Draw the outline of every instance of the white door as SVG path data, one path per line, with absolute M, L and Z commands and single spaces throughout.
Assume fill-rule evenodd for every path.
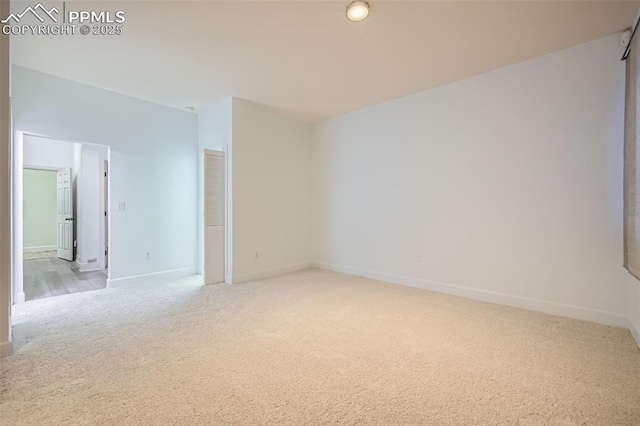
M 62 169 L 57 172 L 57 256 L 62 259 L 72 261 L 74 252 L 73 245 L 73 206 L 71 168 Z
M 225 193 L 224 178 L 224 171 L 225 161 L 224 152 L 205 150 L 204 167 L 204 223 L 205 227 L 204 246 L 204 274 L 205 284 L 224 283 L 224 197 Z

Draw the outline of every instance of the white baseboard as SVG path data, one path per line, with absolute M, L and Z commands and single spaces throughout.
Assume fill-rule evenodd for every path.
M 196 275 L 197 273 L 197 268 L 195 267 L 177 269 L 157 272 L 113 279 L 107 279 L 107 288 L 112 288 L 136 284 L 146 283 L 152 281 L 162 281 L 180 278 L 185 276 Z
M 40 246 L 24 247 L 23 249 L 23 253 L 43 252 L 46 251 L 56 251 L 58 246 L 54 245 L 52 246 Z
M 0 358 L 3 358 L 11 355 L 12 353 L 12 347 L 11 342 L 7 341 L 0 343 Z
M 24 292 L 20 292 L 18 293 L 14 293 L 13 299 L 13 303 L 16 304 L 20 303 L 24 303 L 26 299 L 25 293 Z
M 80 273 L 81 272 L 89 272 L 100 271 L 104 269 L 105 268 L 102 268 L 99 262 L 87 263 L 82 263 L 77 260 L 74 262 L 78 265 Z
M 630 318 L 628 318 L 628 327 L 639 349 L 640 349 L 640 327 L 639 325 L 634 323 L 634 321 Z
M 81 265 L 79 271 L 82 272 L 92 272 L 101 271 L 105 268 L 103 268 L 98 265 L 97 267 L 92 264 L 88 264 L 86 265 Z
M 280 267 L 268 269 L 246 274 L 238 275 L 233 275 L 232 277 L 228 277 L 230 283 L 236 284 L 268 278 L 285 274 L 308 268 L 312 265 L 309 261 Z
M 75 258 L 75 262 L 76 264 L 79 268 L 80 272 L 91 272 L 103 270 L 102 264 L 100 261 L 90 262 L 84 262 L 82 261 L 82 257 L 76 254 Z
M 493 303 L 540 312 L 553 315 L 594 322 L 617 327 L 628 328 L 629 318 L 625 315 L 559 303 L 511 295 L 432 281 L 418 279 L 386 273 L 320 262 L 312 262 L 312 266 L 319 268 L 368 278 L 427 290 L 442 293 Z

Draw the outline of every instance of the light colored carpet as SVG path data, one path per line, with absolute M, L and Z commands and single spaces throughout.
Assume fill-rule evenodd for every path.
M 334 423 L 352 424 L 640 424 L 640 352 L 626 330 L 552 316 L 312 269 L 277 278 L 236 285 L 201 286 L 197 277 L 161 284 L 101 290 L 27 302 L 14 308 L 16 355 L 1 361 L 0 410 L 3 425 L 68 424 L 142 424 L 146 425 L 243 423 L 302 424 Z

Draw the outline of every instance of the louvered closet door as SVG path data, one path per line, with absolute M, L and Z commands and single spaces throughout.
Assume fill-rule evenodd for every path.
M 204 223 L 205 227 L 204 262 L 204 276 L 206 284 L 211 284 L 224 282 L 224 196 L 225 187 L 224 180 L 224 174 L 225 161 L 224 152 L 205 150 L 204 161 Z

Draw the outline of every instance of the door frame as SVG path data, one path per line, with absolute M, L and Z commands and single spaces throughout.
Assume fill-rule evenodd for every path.
M 109 267 L 109 222 L 110 212 L 108 194 L 109 196 L 109 166 L 110 162 L 109 159 L 105 159 L 101 165 L 101 173 L 104 173 L 104 178 L 100 190 L 100 212 L 104 211 L 104 215 L 103 224 L 100 228 L 100 232 L 99 239 L 102 251 L 103 248 L 105 252 L 101 252 L 102 262 L 103 268 L 108 271 Z
M 226 221 L 226 207 L 225 203 L 226 193 L 226 153 L 222 150 L 205 149 L 203 152 L 202 166 L 203 170 L 203 214 L 202 218 L 204 231 L 203 238 L 203 255 L 202 274 L 205 284 L 216 284 L 226 282 Z M 210 155 L 217 157 L 222 157 L 222 193 L 222 201 L 223 205 L 222 214 L 222 239 L 221 243 L 222 255 L 221 263 L 222 269 L 222 274 L 221 281 L 211 282 L 207 282 L 207 257 L 209 244 L 207 236 L 208 227 L 213 225 L 207 225 L 206 213 L 206 209 L 204 208 L 207 204 L 206 184 L 207 172 L 207 156 Z
M 73 175 L 74 169 L 70 167 L 68 168 L 59 168 L 56 174 L 57 178 L 57 230 L 56 234 L 57 238 L 57 257 L 64 260 L 71 261 L 75 261 L 76 247 L 75 243 L 77 234 L 74 224 L 77 218 L 74 210 L 75 202 Z M 69 203 L 65 202 L 66 196 L 60 196 L 61 183 L 65 183 L 64 187 L 69 189 Z M 70 230 L 67 235 L 65 228 L 69 225 Z M 70 211 L 66 212 L 67 204 Z M 64 217 L 64 221 L 61 221 L 61 216 Z M 70 258 L 66 259 L 67 254 Z M 24 223 L 23 225 L 23 233 L 24 231 Z M 62 231 L 60 227 L 62 223 Z
M 23 180 L 24 158 L 24 135 L 82 144 L 95 145 L 91 143 L 71 140 L 63 137 L 58 137 L 51 135 L 44 135 L 25 131 L 15 130 L 12 137 L 10 196 L 11 212 L 11 280 L 11 286 L 12 304 L 25 303 L 23 268 L 24 257 L 23 252 L 24 248 L 23 231 Z M 111 182 L 110 159 L 111 151 L 109 145 L 101 144 L 108 148 L 107 155 L 108 166 L 107 175 L 107 206 L 111 203 Z M 108 233 L 105 237 L 106 241 L 111 241 L 111 211 L 107 208 Z M 111 278 L 110 267 L 107 271 L 108 275 L 107 279 Z M 58 168 L 48 168 L 48 170 L 58 170 Z M 28 164 L 28 168 L 37 168 Z M 73 238 L 77 238 L 77 230 Z M 78 214 L 73 214 L 76 219 Z M 80 197 L 76 197 L 76 203 Z M 75 244 L 74 246 L 74 258 L 75 256 Z M 76 227 L 78 222 L 74 221 Z
M 205 150 L 224 152 L 224 244 L 223 248 L 224 260 L 223 267 L 224 283 L 228 284 L 232 284 L 233 276 L 233 206 L 232 187 L 233 183 L 232 156 L 232 148 L 230 144 L 226 144 L 221 149 L 219 146 L 213 147 L 199 146 L 199 250 L 199 257 L 198 272 L 202 276 L 204 281 L 205 261 L 205 235 L 206 229 L 204 217 L 204 179 L 205 181 L 204 170 Z

